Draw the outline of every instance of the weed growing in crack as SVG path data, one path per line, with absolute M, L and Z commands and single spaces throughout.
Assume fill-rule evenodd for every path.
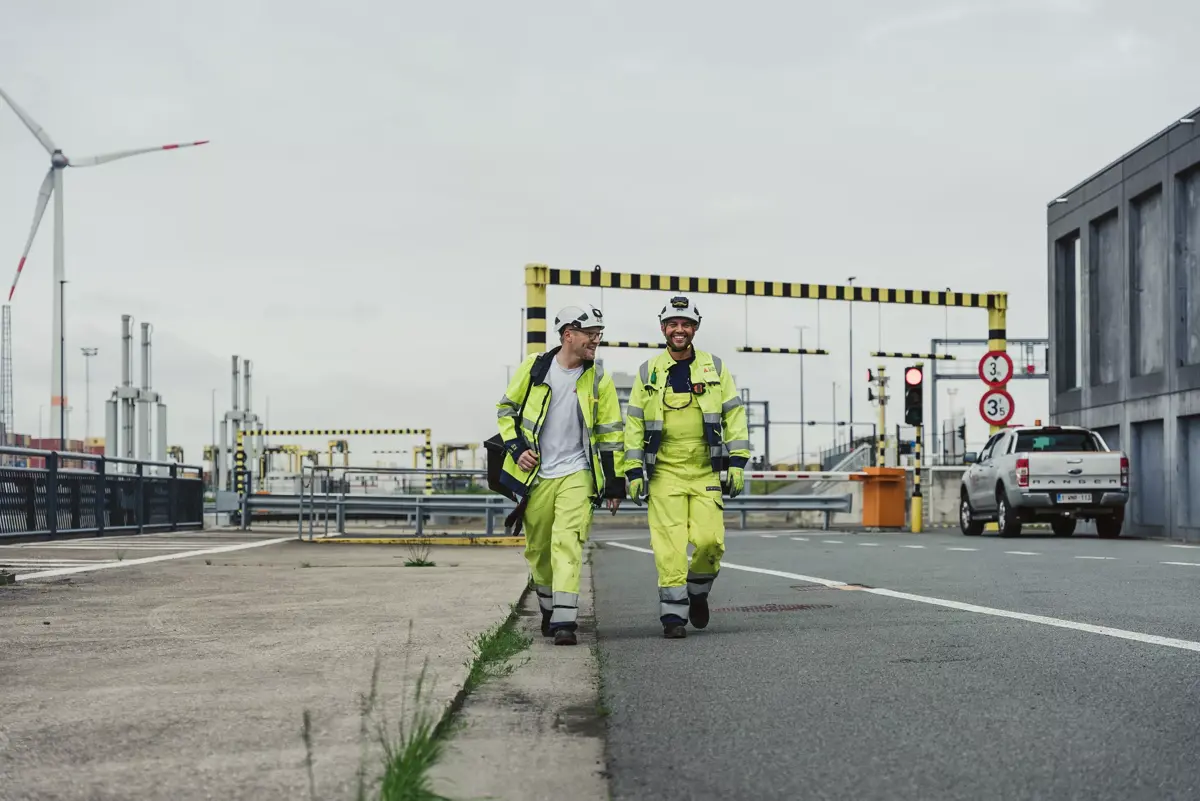
M 429 559 L 431 552 L 431 547 L 429 541 L 424 539 L 404 543 L 410 557 L 403 563 L 407 567 L 418 567 L 435 566 L 435 562 Z
M 518 654 L 530 647 L 534 639 L 518 631 L 516 627 L 517 616 L 512 612 L 507 620 L 490 630 L 477 636 L 472 646 L 474 658 L 466 663 L 470 671 L 465 686 L 468 693 L 475 689 L 488 679 L 509 676 L 518 666 L 509 661 Z
M 427 658 L 418 676 L 412 696 L 412 710 L 410 715 L 408 696 L 402 701 L 400 716 L 393 729 L 380 703 L 378 691 L 381 657 L 376 653 L 368 692 L 359 696 L 360 725 L 359 730 L 360 759 L 356 777 L 355 801 L 451 801 L 433 791 L 430 771 L 441 756 L 445 738 L 443 714 L 430 706 L 428 664 Z M 305 745 L 310 794 L 313 801 L 317 799 L 313 766 L 313 741 L 311 712 L 304 709 L 302 734 Z M 374 744 L 381 752 L 382 771 L 375 776 L 369 776 L 369 755 Z M 412 621 L 410 621 L 403 675 L 407 676 L 412 643 Z
M 475 638 L 472 646 L 473 658 L 466 663 L 469 671 L 465 686 L 446 710 L 440 712 L 429 698 L 428 657 L 423 664 L 410 699 L 407 694 L 402 701 L 399 720 L 392 726 L 380 704 L 378 688 L 381 658 L 376 653 L 368 692 L 359 696 L 360 725 L 359 730 L 360 760 L 357 772 L 356 801 L 451 801 L 433 790 L 431 772 L 442 755 L 445 743 L 459 726 L 458 713 L 467 695 L 489 679 L 510 675 L 517 666 L 511 663 L 512 658 L 531 645 L 534 639 L 517 631 L 516 605 L 511 605 L 510 614 L 504 622 Z M 310 796 L 315 801 L 316 797 L 313 752 L 313 728 L 310 710 L 304 710 L 302 733 L 305 746 Z M 382 771 L 376 778 L 368 775 L 372 744 L 381 752 Z M 407 677 L 413 637 L 413 623 L 410 619 L 402 674 Z

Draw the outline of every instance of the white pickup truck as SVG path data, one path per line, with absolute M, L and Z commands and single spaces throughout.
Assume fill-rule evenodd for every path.
M 1014 427 L 993 435 L 979 454 L 966 453 L 967 469 L 960 484 L 960 528 L 964 535 L 979 536 L 987 522 L 996 522 L 1001 536 L 1018 536 L 1024 522 L 1049 521 L 1056 536 L 1072 536 L 1078 519 L 1093 519 L 1100 538 L 1117 538 L 1121 532 L 1128 495 L 1128 459 L 1122 452 L 1110 450 L 1101 436 L 1088 428 L 1069 426 Z

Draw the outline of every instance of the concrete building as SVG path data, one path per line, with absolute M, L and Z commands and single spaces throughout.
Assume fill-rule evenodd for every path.
M 1097 428 L 1111 447 L 1123 449 L 1130 458 L 1131 503 L 1126 513 L 1125 533 L 1200 541 L 1200 112 L 1196 110 L 1048 204 L 1048 230 L 1051 421 Z

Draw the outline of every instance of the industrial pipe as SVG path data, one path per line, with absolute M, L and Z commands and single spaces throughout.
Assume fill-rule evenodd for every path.
M 148 399 L 150 388 L 150 323 L 142 322 L 141 327 L 141 374 L 142 378 L 141 389 L 145 396 L 138 398 L 139 426 L 138 458 L 143 461 L 149 460 L 151 451 L 151 414 L 150 403 Z
M 160 402 L 157 405 L 157 426 L 156 430 L 157 440 L 157 461 L 166 463 L 168 460 L 168 456 L 167 411 L 167 406 Z M 169 475 L 168 469 L 161 466 L 158 470 L 160 475 Z
M 114 392 L 114 397 L 105 402 L 105 430 L 106 434 L 105 443 L 105 456 L 110 458 L 119 456 L 118 443 L 119 420 L 118 415 L 118 401 Z

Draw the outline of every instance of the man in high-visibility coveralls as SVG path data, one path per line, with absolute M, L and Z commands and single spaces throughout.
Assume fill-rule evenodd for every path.
M 556 645 L 576 645 L 577 613 L 583 546 L 589 535 L 594 510 L 605 497 L 614 514 L 626 492 L 623 475 L 622 420 L 615 385 L 594 356 L 604 325 L 601 311 L 590 305 L 565 307 L 553 321 L 561 344 L 548 352 L 531 355 L 521 364 L 497 406 L 504 458 L 498 483 L 524 506 L 521 518 L 527 541 L 525 553 L 541 608 L 543 636 L 552 636 Z
M 692 342 L 702 320 L 696 305 L 685 296 L 670 297 L 658 319 L 667 344 L 664 352 L 641 365 L 627 406 L 625 436 L 625 472 L 631 498 L 638 500 L 648 494 L 648 516 L 658 576 L 661 621 L 667 638 L 685 638 L 687 622 L 702 630 L 709 622 L 708 596 L 724 555 L 723 485 L 719 473 L 726 471 L 728 497 L 736 497 L 744 490 L 744 469 L 751 454 L 745 409 L 731 375 L 719 357 L 693 347 Z M 689 568 L 687 552 L 689 541 L 696 548 Z

